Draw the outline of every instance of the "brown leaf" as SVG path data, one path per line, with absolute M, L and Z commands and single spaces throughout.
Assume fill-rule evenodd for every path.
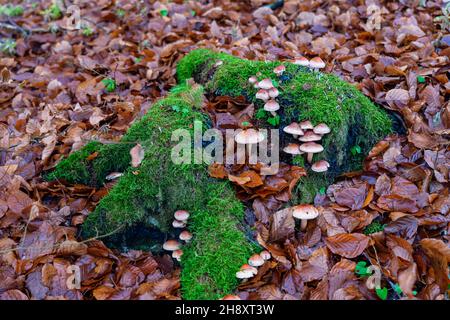
M 286 238 L 293 234 L 295 226 L 295 221 L 292 215 L 292 211 L 289 208 L 278 211 L 270 217 L 271 224 L 270 233 L 270 240 L 275 241 Z
M 132 157 L 131 163 L 132 167 L 138 167 L 141 163 L 144 158 L 145 154 L 144 150 L 140 144 L 135 145 L 130 151 L 131 159 Z
M 334 253 L 350 259 L 359 256 L 367 247 L 369 243 L 370 238 L 362 234 L 358 233 L 354 233 L 350 234 L 346 233 L 342 233 L 331 237 L 327 237 L 325 240 L 327 247 Z
M 413 296 L 413 293 L 412 293 L 414 285 L 417 279 L 417 267 L 416 263 L 412 263 L 408 268 L 400 272 L 398 276 L 398 284 L 399 282 L 400 287 L 405 294 L 411 297 Z

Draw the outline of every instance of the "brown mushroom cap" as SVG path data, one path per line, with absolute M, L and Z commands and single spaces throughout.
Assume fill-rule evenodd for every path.
M 289 154 L 296 155 L 303 154 L 303 152 L 299 150 L 299 145 L 298 145 L 294 143 L 289 143 L 283 150 L 284 152 Z
M 279 103 L 272 99 L 265 103 L 264 108 L 265 111 L 274 112 L 280 109 Z
M 294 62 L 294 64 L 303 66 L 308 67 L 309 65 L 309 60 L 306 58 L 302 56 L 298 56 L 300 57 L 295 57 L 293 64 Z
M 267 101 L 269 98 L 269 94 L 267 90 L 261 89 L 256 93 L 256 99 L 261 99 L 259 100 Z
M 310 130 L 314 128 L 314 127 L 310 121 L 308 120 L 300 122 L 300 124 L 299 124 L 302 130 Z
M 264 264 L 265 260 L 258 254 L 254 254 L 249 258 L 248 263 L 249 265 L 254 267 L 258 267 Z
M 273 87 L 273 84 L 271 79 L 269 78 L 268 78 L 261 80 L 258 84 L 258 86 L 259 88 L 267 90 Z
M 315 57 L 310 60 L 309 65 L 312 68 L 317 69 L 321 69 L 325 67 L 325 63 L 324 62 L 320 57 Z
M 183 256 L 183 251 L 180 249 L 173 251 L 172 254 L 172 258 L 176 259 L 178 261 L 182 260 L 181 259 L 182 254 Z
M 299 146 L 299 148 L 300 150 L 306 153 L 319 153 L 323 151 L 324 150 L 323 146 L 314 142 L 307 142 Z
M 279 92 L 277 88 L 273 87 L 274 88 L 270 88 L 268 91 L 268 93 L 269 97 L 274 98 L 275 98 L 279 96 Z
M 330 133 L 331 129 L 324 123 L 319 123 L 321 124 L 316 125 L 313 130 L 314 133 L 322 135 Z
M 283 128 L 283 131 L 289 134 L 296 135 L 303 135 L 304 133 L 299 124 L 295 122 L 294 122 Z
M 245 264 L 241 266 L 240 271 L 248 271 L 252 272 L 253 275 L 256 275 L 258 271 L 257 272 L 257 268 L 252 266 L 248 264 Z
M 245 129 L 239 132 L 235 137 L 235 141 L 239 144 L 255 144 L 260 142 L 264 140 L 264 135 L 260 132 L 254 129 L 250 128 L 249 129 Z
M 281 75 L 285 72 L 286 68 L 284 65 L 278 65 L 280 66 L 275 67 L 273 71 L 276 75 L 280 76 Z
M 228 294 L 224 296 L 221 300 L 241 300 L 241 298 L 239 296 L 235 295 Z
M 320 141 L 322 137 L 320 135 L 316 134 L 312 131 L 307 131 L 303 136 L 299 137 L 299 140 L 303 142 Z
M 175 228 L 184 228 L 186 225 L 186 223 L 182 221 L 180 221 L 176 219 L 172 222 L 172 226 Z
M 254 84 L 258 82 L 257 78 L 254 76 L 250 76 L 252 77 L 249 77 L 248 81 L 249 83 Z
M 175 219 L 180 221 L 184 221 L 188 219 L 190 214 L 185 210 L 177 210 L 174 214 Z
M 185 230 L 186 231 L 182 231 L 179 236 L 180 240 L 186 241 L 187 242 L 191 240 L 193 236 L 192 235 L 189 231 Z
M 271 259 L 271 254 L 268 252 L 270 251 L 264 250 L 260 252 L 260 256 L 265 260 L 267 260 Z
M 330 166 L 330 165 L 327 161 L 323 160 L 320 160 L 316 162 L 311 166 L 311 170 L 315 172 L 326 172 Z
M 175 240 L 167 240 L 163 245 L 163 249 L 169 251 L 174 251 L 180 249 L 180 245 L 181 246 L 179 242 Z
M 241 270 L 237 272 L 236 273 L 236 277 L 239 279 L 248 279 L 253 277 L 254 275 L 251 270 Z
M 319 215 L 319 211 L 312 205 L 308 204 L 303 204 L 292 207 L 292 213 L 294 218 L 305 220 L 315 219 Z

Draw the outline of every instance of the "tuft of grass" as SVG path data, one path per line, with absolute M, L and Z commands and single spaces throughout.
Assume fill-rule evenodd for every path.
M 5 39 L 0 39 L 0 52 L 5 53 L 3 54 L 14 55 L 16 52 L 16 41 L 13 39 L 7 38 Z
M 24 10 L 22 6 L 20 5 L 16 5 L 8 4 L 6 5 L 1 5 L 0 8 L 0 15 L 5 15 L 9 17 L 13 17 L 20 16 L 24 13 Z
M 42 15 L 47 18 L 51 20 L 56 20 L 60 19 L 63 15 L 61 8 L 56 3 L 52 3 L 48 8 L 41 12 Z

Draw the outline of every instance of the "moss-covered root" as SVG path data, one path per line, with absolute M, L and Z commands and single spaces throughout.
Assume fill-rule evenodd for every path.
M 191 52 L 178 63 L 177 70 L 178 77 L 180 82 L 192 77 L 199 83 L 203 84 L 208 91 L 213 94 L 234 96 L 243 95 L 250 101 L 254 102 L 258 110 L 263 107 L 263 101 L 255 99 L 256 89 L 248 81 L 249 77 L 259 74 L 258 79 L 271 78 L 281 93 L 277 99 L 281 107 L 277 113 L 280 115 L 280 128 L 294 121 L 310 120 L 314 124 L 325 122 L 331 129 L 331 133 L 325 136 L 322 141 L 325 151 L 314 155 L 314 161 L 324 159 L 330 162 L 331 166 L 325 178 L 318 184 L 322 186 L 332 180 L 341 173 L 360 169 L 364 155 L 371 149 L 374 144 L 393 131 L 393 123 L 388 113 L 375 105 L 352 85 L 333 75 L 310 71 L 310 69 L 285 62 L 286 70 L 280 78 L 275 75 L 273 69 L 282 63 L 276 62 L 248 61 L 222 53 L 218 53 L 205 49 L 199 49 Z M 261 112 L 257 112 L 260 125 L 270 127 L 266 119 L 270 116 Z M 304 182 L 309 185 L 316 184 L 312 179 L 306 178 Z M 306 198 L 311 199 L 311 195 Z
M 125 173 L 89 216 L 83 225 L 83 233 L 85 237 L 114 233 L 109 239 L 115 241 L 138 224 L 166 231 L 170 226 L 174 211 L 181 209 L 188 210 L 193 215 L 188 226 L 194 234 L 194 240 L 185 250 L 181 279 L 184 298 L 190 299 L 215 299 L 231 291 L 236 284 L 235 273 L 251 254 L 251 245 L 239 227 L 239 222 L 243 217 L 243 208 L 229 183 L 209 178 L 206 165 L 176 165 L 171 160 L 172 146 L 179 142 L 171 142 L 172 132 L 177 129 L 186 129 L 192 133 L 194 120 L 205 122 L 207 118 L 198 111 L 203 99 L 203 90 L 201 86 L 182 85 L 177 87 L 164 99 L 156 103 L 144 117 L 132 125 L 119 144 L 103 145 L 93 142 L 61 161 L 53 172 L 47 175 L 47 179 L 64 179 L 71 182 L 100 184 L 111 171 L 121 171 Z M 130 160 L 129 149 L 139 142 L 145 150 L 145 157 L 138 168 L 132 168 L 129 164 Z

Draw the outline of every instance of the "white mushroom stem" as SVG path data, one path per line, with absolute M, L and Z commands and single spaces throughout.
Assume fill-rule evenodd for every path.
M 270 112 L 275 118 L 277 115 L 278 114 L 274 111 L 270 111 Z
M 313 158 L 314 153 L 307 153 L 307 159 L 308 163 L 311 163 Z
M 247 144 L 247 150 L 249 158 L 251 157 L 252 147 L 253 144 Z
M 301 231 L 307 230 L 306 229 L 308 221 L 307 219 L 301 219 L 301 223 L 300 227 Z

